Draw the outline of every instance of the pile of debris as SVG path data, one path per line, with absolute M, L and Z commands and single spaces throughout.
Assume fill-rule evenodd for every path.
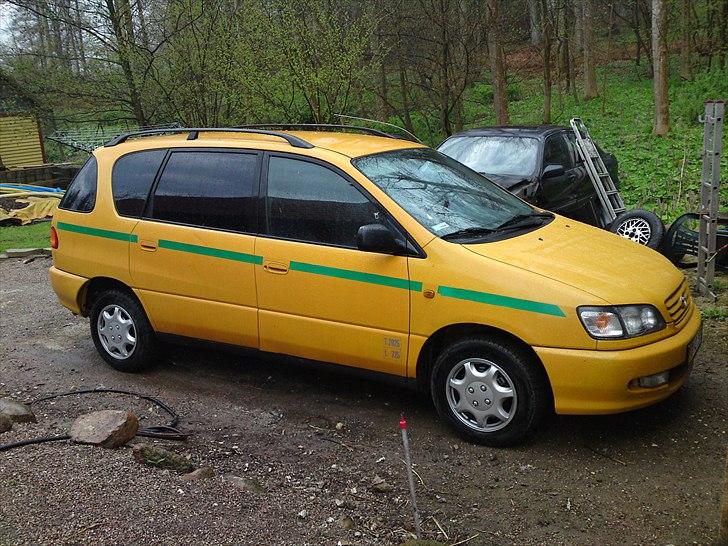
M 24 184 L 0 184 L 0 225 L 25 225 L 35 221 L 51 217 L 55 211 L 64 193 L 61 189 Z

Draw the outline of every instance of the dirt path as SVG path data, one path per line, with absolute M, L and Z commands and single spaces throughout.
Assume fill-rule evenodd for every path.
M 704 344 L 688 385 L 664 404 L 633 413 L 599 417 L 552 417 L 532 442 L 516 449 L 494 450 L 465 444 L 439 423 L 432 408 L 413 393 L 382 384 L 311 369 L 294 362 L 171 345 L 155 370 L 139 375 L 122 375 L 102 363 L 89 337 L 87 321 L 74 317 L 58 305 L 45 277 L 49 261 L 41 259 L 26 265 L 14 260 L 0 262 L 0 395 L 24 400 L 76 388 L 103 387 L 129 389 L 160 397 L 182 415 L 181 427 L 192 434 L 187 444 L 158 442 L 215 470 L 215 478 L 186 484 L 176 474 L 139 465 L 132 458 L 130 448 L 110 451 L 62 443 L 41 445 L 0 453 L 0 544 L 33 543 L 338 544 L 397 544 L 407 538 L 411 521 L 397 425 L 401 410 L 409 417 L 414 460 L 422 482 L 418 486 L 428 536 L 450 543 L 478 535 L 466 544 L 709 544 L 717 537 L 718 514 L 728 433 L 728 322 L 707 321 Z M 165 420 L 141 400 L 90 396 L 36 405 L 39 424 L 18 425 L 0 438 L 0 443 L 63 432 L 72 418 L 86 410 L 116 407 L 134 409 L 148 424 Z M 391 493 L 376 493 L 371 489 L 376 475 L 395 487 Z M 227 474 L 247 478 L 249 487 L 241 488 L 224 479 Z M 355 527 L 345 530 L 336 520 L 349 514 Z

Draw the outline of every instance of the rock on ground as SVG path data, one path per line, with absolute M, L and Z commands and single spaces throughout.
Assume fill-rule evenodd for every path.
M 203 467 L 188 473 L 181 476 L 181 479 L 186 482 L 191 482 L 209 478 L 212 478 L 215 474 L 213 469 L 209 467 Z
M 0 414 L 0 434 L 10 431 L 12 429 L 13 423 L 12 419 L 8 416 L 4 414 Z
M 170 470 L 184 474 L 190 473 L 195 469 L 195 465 L 191 461 L 180 455 L 160 447 L 150 444 L 138 444 L 133 447 L 133 457 L 138 462 L 147 465 Z
M 71 427 L 70 434 L 73 442 L 110 448 L 116 448 L 126 444 L 136 435 L 138 428 L 138 418 L 132 412 L 117 410 L 102 410 L 83 415 L 75 420 Z
M 36 422 L 36 418 L 30 407 L 26 405 L 8 398 L 2 398 L 0 401 L 0 413 L 8 416 L 13 422 Z

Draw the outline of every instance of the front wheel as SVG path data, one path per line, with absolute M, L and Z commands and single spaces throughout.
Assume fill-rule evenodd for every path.
M 516 344 L 501 339 L 471 338 L 454 343 L 446 348 L 436 360 L 431 377 L 431 391 L 434 404 L 440 416 L 462 436 L 471 441 L 490 446 L 502 446 L 514 444 L 531 434 L 547 410 L 549 401 L 549 389 L 545 373 L 533 357 Z
M 147 368 L 152 364 L 156 346 L 155 334 L 142 307 L 136 298 L 125 291 L 115 289 L 105 292 L 95 299 L 91 308 L 90 317 L 91 334 L 97 350 L 107 363 L 118 370 L 125 372 L 135 372 Z

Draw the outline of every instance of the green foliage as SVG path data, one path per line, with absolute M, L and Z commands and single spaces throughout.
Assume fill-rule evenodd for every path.
M 709 320 L 728 321 L 728 307 L 724 306 L 712 306 L 705 308 L 701 311 L 703 318 Z
M 49 238 L 50 222 L 39 222 L 33 224 L 22 226 L 8 226 L 0 227 L 0 253 L 10 248 L 46 248 L 50 245 Z

